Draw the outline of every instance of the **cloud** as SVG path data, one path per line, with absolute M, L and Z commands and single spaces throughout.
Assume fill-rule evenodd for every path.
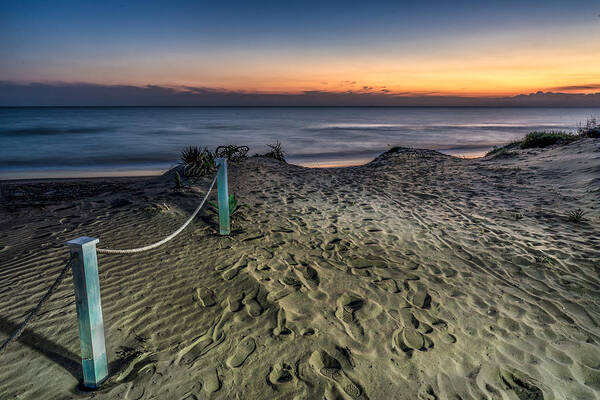
M 580 85 L 564 86 L 559 86 L 550 88 L 547 90 L 553 91 L 557 90 L 558 91 L 576 91 L 589 90 L 593 90 L 600 89 L 600 83 L 595 83 L 591 84 Z
M 238 106 L 494 106 L 537 107 L 541 106 L 570 107 L 600 107 L 600 93 L 592 94 L 581 94 L 546 92 L 540 92 L 509 97 L 472 97 L 448 96 L 433 92 L 413 92 L 393 93 L 386 89 L 366 87 L 361 90 L 340 92 L 321 90 L 313 90 L 295 94 L 284 93 L 276 94 L 255 93 L 204 87 L 147 85 L 143 86 L 121 85 L 103 85 L 84 83 L 30 83 L 0 82 L 0 106 Z

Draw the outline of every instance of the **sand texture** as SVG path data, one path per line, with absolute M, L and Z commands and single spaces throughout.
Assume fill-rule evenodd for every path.
M 333 169 L 308 169 L 258 157 L 230 166 L 230 191 L 250 206 L 236 222 L 231 237 L 217 236 L 215 215 L 206 210 L 173 242 L 143 254 L 98 256 L 108 358 L 112 374 L 101 390 L 89 394 L 80 390 L 80 354 L 72 280 L 70 275 L 21 337 L 0 356 L 0 399 L 9 399 L 319 399 L 482 399 L 507 400 L 600 399 L 600 139 L 586 139 L 566 146 L 513 152 L 494 158 L 463 160 L 431 151 L 401 149 L 363 166 Z M 158 240 L 175 230 L 195 208 L 211 178 L 202 179 L 187 189 L 176 191 L 169 175 L 163 177 L 3 183 L 0 235 L 0 341 L 4 340 L 48 288 L 67 258 L 66 240 L 85 235 L 100 238 L 99 247 L 124 248 L 141 246 Z M 567 212 L 579 208 L 587 212 L 580 223 L 568 221 Z

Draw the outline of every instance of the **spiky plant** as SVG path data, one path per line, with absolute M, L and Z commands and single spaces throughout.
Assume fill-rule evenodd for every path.
M 214 171 L 215 167 L 214 162 L 214 154 L 210 152 L 207 148 L 201 149 L 197 146 L 189 146 L 182 151 L 181 155 L 181 159 L 184 166 L 184 172 L 187 176 L 194 177 L 202 176 Z
M 578 208 L 580 209 L 570 211 L 568 212 L 567 217 L 569 221 L 575 223 L 579 223 L 583 221 L 585 213 L 582 209 Z
M 236 216 L 242 216 L 241 210 L 244 208 L 250 209 L 250 205 L 239 203 L 237 198 L 235 194 L 231 194 L 228 199 L 229 207 L 229 214 L 231 223 L 233 224 L 237 221 Z M 208 202 L 211 211 L 218 215 L 219 211 L 218 205 L 213 201 Z

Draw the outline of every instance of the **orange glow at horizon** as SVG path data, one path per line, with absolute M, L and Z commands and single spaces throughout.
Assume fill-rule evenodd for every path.
M 199 65 L 192 62 L 181 68 L 171 64 L 171 74 L 175 79 L 161 80 L 163 85 L 202 87 L 232 91 L 244 91 L 252 93 L 281 93 L 294 94 L 312 91 L 370 93 L 386 93 L 391 95 L 424 96 L 430 95 L 487 97 L 516 95 L 542 91 L 570 93 L 600 93 L 600 45 L 596 53 L 579 54 L 557 53 L 530 55 L 517 53 L 484 57 L 474 55 L 466 57 L 414 59 L 355 60 L 343 61 L 319 60 L 313 61 L 273 60 L 268 64 L 256 65 L 251 62 L 240 62 L 240 66 L 234 70 L 203 69 L 200 65 L 199 72 L 189 71 L 190 65 Z M 148 72 L 115 83 L 119 84 L 155 84 L 162 73 L 156 74 Z M 148 75 L 145 81 L 139 80 L 143 75 Z
M 490 32 L 480 35 L 466 34 L 462 36 L 440 37 L 418 41 L 390 41 L 365 47 L 358 44 L 348 44 L 335 48 L 323 47 L 279 48 L 261 47 L 251 48 L 212 48 L 205 51 L 177 49 L 170 50 L 158 49 L 80 60 L 76 69 L 65 69 L 63 63 L 45 64 L 38 81 L 54 81 L 143 86 L 148 84 L 174 87 L 187 86 L 239 92 L 296 94 L 308 91 L 371 93 L 411 96 L 451 96 L 484 97 L 510 96 L 535 92 L 600 93 L 600 40 L 590 40 L 598 30 L 597 25 L 582 25 L 564 31 L 538 30 L 513 32 L 501 31 Z M 17 70 L 15 74 L 17 79 L 28 80 L 27 76 Z

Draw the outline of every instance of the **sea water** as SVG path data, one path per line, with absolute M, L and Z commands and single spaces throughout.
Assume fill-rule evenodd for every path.
M 154 174 L 166 170 L 177 162 L 182 149 L 192 144 L 212 149 L 221 144 L 248 145 L 251 154 L 267 152 L 269 143 L 281 142 L 290 163 L 313 167 L 355 165 L 367 162 L 394 145 L 438 150 L 444 153 L 464 157 L 482 156 L 493 147 L 513 141 L 534 130 L 574 130 L 589 117 L 600 117 L 600 108 L 517 108 L 405 107 L 390 108 L 296 107 L 219 108 L 201 107 L 59 107 L 55 108 L 0 108 L 0 179 L 83 176 Z

